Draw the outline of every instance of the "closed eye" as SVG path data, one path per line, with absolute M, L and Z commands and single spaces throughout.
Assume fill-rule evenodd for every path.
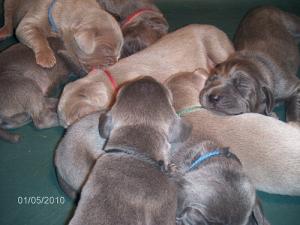
M 219 76 L 217 75 L 214 75 L 210 76 L 208 80 L 212 82 L 218 80 L 219 78 Z

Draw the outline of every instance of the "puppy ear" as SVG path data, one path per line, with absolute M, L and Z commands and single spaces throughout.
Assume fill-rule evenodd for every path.
M 201 212 L 197 209 L 190 207 L 188 207 L 184 209 L 179 218 L 176 218 L 176 225 L 209 225 L 209 224 L 206 219 Z
M 159 32 L 160 37 L 166 34 L 167 34 L 169 27 L 169 26 L 166 20 L 162 17 L 152 17 L 154 18 L 150 18 L 150 20 L 145 20 L 149 25 L 150 26 L 155 30 Z
M 269 88 L 267 87 L 262 87 L 262 90 L 264 94 L 266 102 L 266 106 L 265 113 L 266 115 L 270 115 L 272 113 L 274 106 L 274 98 L 273 94 Z
M 111 113 L 109 112 L 108 112 L 100 115 L 99 121 L 99 125 L 98 127 L 100 136 L 103 138 L 107 139 L 110 135 L 112 128 L 113 130 L 113 125 Z
M 91 29 L 87 29 L 85 30 L 77 31 L 74 35 L 75 40 L 78 46 L 84 53 L 89 54 L 93 53 L 95 48 L 95 31 L 94 33 Z
M 258 199 L 257 199 L 254 207 L 249 219 L 249 221 L 247 225 L 270 225 L 270 224 L 264 216 L 262 209 L 262 208 Z
M 176 143 L 185 141 L 189 136 L 191 132 L 192 128 L 192 126 L 188 123 L 183 121 L 181 118 L 177 117 L 173 123 L 172 124 L 169 130 L 169 136 L 168 138 L 170 143 Z

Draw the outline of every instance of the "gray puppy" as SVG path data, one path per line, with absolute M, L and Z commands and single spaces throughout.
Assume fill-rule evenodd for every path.
M 56 149 L 55 153 L 54 162 L 56 170 L 57 178 L 61 187 L 66 194 L 73 199 L 76 199 L 94 164 L 97 158 L 104 153 L 103 149 L 106 139 L 100 137 L 98 128 L 99 118 L 104 111 L 88 115 L 70 126 Z
M 34 54 L 31 49 L 21 44 L 16 44 L 4 51 L 0 55 L 0 138 L 12 142 L 18 142 L 20 137 L 21 136 L 8 133 L 5 129 L 15 128 L 20 127 L 28 123 L 32 120 L 35 126 L 40 129 L 53 127 L 59 125 L 56 110 L 58 100 L 55 98 L 49 98 L 48 96 L 56 85 L 60 82 L 66 79 L 70 71 L 64 63 L 64 59 L 60 58 L 56 53 L 57 59 L 57 63 L 52 69 L 44 69 L 36 64 Z M 51 38 L 49 41 L 53 49 L 57 52 L 58 50 L 63 48 L 62 42 L 57 39 Z
M 232 116 L 225 116 L 219 115 L 203 108 L 199 104 L 199 94 L 204 85 L 207 73 L 203 70 L 198 70 L 193 73 L 180 73 L 175 75 L 167 81 L 167 86 L 171 90 L 174 100 L 174 107 L 185 121 L 189 122 L 193 127 L 192 133 L 188 141 L 197 142 L 200 140 L 210 140 L 221 146 L 226 146 L 230 147 L 231 151 L 237 155 L 242 162 L 244 170 L 251 179 L 257 189 L 271 193 L 289 195 L 300 195 L 300 129 L 278 120 L 270 117 L 255 113 L 248 113 Z
M 264 217 L 262 211 L 256 199 L 255 189 L 249 178 L 245 174 L 239 159 L 226 148 L 220 148 L 212 142 L 203 142 L 195 143 L 188 142 L 173 156 L 172 161 L 177 166 L 177 171 L 178 175 L 177 180 L 179 185 L 178 192 L 177 225 L 219 225 L 223 224 L 238 225 L 269 225 L 268 221 Z
M 174 225 L 176 212 L 176 185 L 160 169 L 168 166 L 170 150 L 170 143 L 184 141 L 190 133 L 190 128 L 176 114 L 172 106 L 172 96 L 167 89 L 152 78 L 149 77 L 126 84 L 119 92 L 116 102 L 108 113 L 100 117 L 99 128 L 100 135 L 104 138 L 109 138 L 104 149 L 106 153 L 98 158 L 82 190 L 80 201 L 70 224 L 88 224 L 123 225 L 142 224 L 157 225 L 161 224 L 168 225 Z
M 242 21 L 237 31 L 234 42 L 235 47 L 237 51 L 223 63 L 216 66 L 201 93 L 200 98 L 201 104 L 206 108 L 226 114 L 239 114 L 247 112 L 255 112 L 270 115 L 276 102 L 282 101 L 286 101 L 287 105 L 287 121 L 293 121 L 300 122 L 300 81 L 296 76 L 300 61 L 299 56 L 298 47 L 295 38 L 300 36 L 300 18 L 296 16 L 282 11 L 273 7 L 260 7 L 249 12 Z

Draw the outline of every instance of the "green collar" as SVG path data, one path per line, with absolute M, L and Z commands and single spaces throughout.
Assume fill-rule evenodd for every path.
M 178 111 L 177 114 L 177 115 L 181 117 L 187 114 L 198 111 L 203 108 L 202 107 L 201 105 L 196 105 L 186 108 L 183 109 Z

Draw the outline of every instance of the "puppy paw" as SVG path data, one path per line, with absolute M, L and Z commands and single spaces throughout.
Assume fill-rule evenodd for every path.
M 0 41 L 1 41 L 13 35 L 12 30 L 7 26 L 2 26 L 4 27 L 0 28 Z
M 49 50 L 37 52 L 36 55 L 36 63 L 39 65 L 44 68 L 49 68 L 53 67 L 56 63 L 56 59 L 54 54 L 52 50 L 50 48 Z

